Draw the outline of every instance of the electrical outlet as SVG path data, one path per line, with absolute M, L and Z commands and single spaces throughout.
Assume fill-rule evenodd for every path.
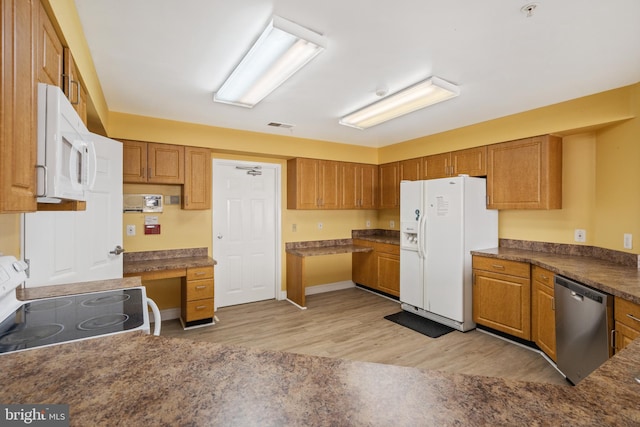
M 582 229 L 575 229 L 574 234 L 574 240 L 577 242 L 586 242 L 586 230 Z
M 322 230 L 323 228 L 323 224 L 324 223 L 320 222 L 318 224 L 318 229 Z
M 366 227 L 369 228 L 371 227 L 371 223 L 370 220 L 367 220 L 366 223 Z
M 126 232 L 127 236 L 135 236 L 136 234 L 136 226 L 134 225 L 127 225 L 126 228 Z
M 395 228 L 395 221 L 391 220 L 390 220 L 389 224 L 391 229 Z
M 633 248 L 632 239 L 632 234 L 628 233 L 625 233 L 624 236 L 624 248 L 627 249 L 631 249 Z
M 297 224 L 293 223 L 295 224 L 292 224 L 292 232 L 297 232 Z

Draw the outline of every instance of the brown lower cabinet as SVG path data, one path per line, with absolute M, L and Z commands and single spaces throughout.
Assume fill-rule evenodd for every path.
M 184 326 L 186 327 L 209 323 L 213 321 L 214 313 L 214 266 L 203 267 L 187 268 L 187 277 L 182 279 L 181 290 L 181 320 Z
M 473 318 L 474 322 L 525 340 L 531 340 L 531 299 L 530 264 L 487 257 L 473 256 Z
M 374 251 L 363 253 L 352 253 L 352 280 L 358 284 L 394 296 L 399 297 L 399 282 L 400 262 L 399 245 L 381 243 L 364 240 L 354 239 L 353 242 L 356 245 L 372 247 Z
M 640 337 L 640 305 L 628 301 L 615 296 L 614 301 L 614 341 L 615 351 L 619 351 L 628 345 L 632 341 L 638 337 Z
M 554 273 L 538 266 L 533 265 L 531 269 L 532 279 L 531 314 L 531 323 L 532 341 L 546 354 L 554 361 L 556 361 L 556 343 L 555 310 Z

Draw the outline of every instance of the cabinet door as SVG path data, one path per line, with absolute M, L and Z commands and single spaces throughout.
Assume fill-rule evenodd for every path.
M 562 195 L 562 140 L 558 137 L 548 135 L 501 143 L 488 146 L 487 159 L 487 186 L 488 208 L 495 209 L 561 209 Z
M 0 14 L 2 42 L 0 57 L 2 76 L 0 83 L 0 151 L 0 212 L 27 212 L 36 210 L 36 129 L 37 115 L 36 72 L 33 60 L 36 56 L 36 48 L 39 2 L 34 0 L 2 0 Z
M 185 147 L 185 180 L 183 188 L 183 193 L 182 208 L 188 210 L 199 210 L 211 209 L 211 184 L 212 186 L 211 155 L 210 150 L 205 148 Z
M 422 170 L 422 158 L 418 158 L 414 159 L 410 159 L 399 162 L 399 181 L 406 180 L 412 181 L 421 180 L 423 175 Z
M 340 207 L 346 209 L 354 209 L 359 207 L 360 194 L 359 187 L 360 183 L 358 177 L 360 170 L 359 165 L 352 163 L 340 163 L 340 170 L 341 192 L 341 200 Z
M 340 206 L 340 173 L 339 162 L 319 160 L 318 170 L 319 174 L 318 178 L 319 184 L 319 204 L 321 209 L 338 209 Z
M 553 282 L 554 274 L 549 271 L 533 265 L 532 270 L 532 310 L 531 319 L 532 339 L 552 360 L 556 361 L 556 344 L 555 321 L 555 307 Z
M 139 141 L 122 140 L 123 146 L 123 183 L 147 183 L 147 143 Z
M 358 284 L 372 288 L 375 288 L 377 283 L 376 274 L 377 270 L 376 263 L 377 260 L 374 251 L 369 252 L 354 252 L 352 255 L 352 281 Z M 367 241 L 353 240 L 354 245 L 373 247 L 374 243 Z
M 380 192 L 379 201 L 379 208 L 395 208 L 399 207 L 399 162 L 393 162 L 391 163 L 383 164 L 379 166 L 379 188 Z
M 84 123 L 86 124 L 87 120 L 86 113 L 86 91 L 80 79 L 75 62 L 69 48 L 64 48 L 63 53 L 63 89 L 65 94 Z
M 451 152 L 451 172 L 453 176 L 457 176 L 461 174 L 465 174 L 471 176 L 487 176 L 486 158 L 487 146 Z
M 615 343 L 615 350 L 616 352 L 621 350 L 627 346 L 633 341 L 640 336 L 640 330 L 635 329 L 628 326 L 616 320 L 614 324 L 616 334 Z
M 399 297 L 400 286 L 399 285 L 400 259 L 399 255 L 385 252 L 380 252 L 379 249 L 376 253 L 377 257 L 377 288 L 381 291 Z
M 170 184 L 184 184 L 184 146 L 180 146 L 165 144 L 147 143 L 147 163 L 148 167 L 147 180 L 148 183 Z
M 628 301 L 618 297 L 614 297 L 614 304 L 615 328 L 616 335 L 615 340 L 615 350 L 618 351 L 625 347 L 636 338 L 640 336 L 640 305 Z
M 359 207 L 365 209 L 375 209 L 377 206 L 378 182 L 378 165 L 369 165 L 363 164 L 358 166 L 359 189 L 360 195 Z
M 451 158 L 450 153 L 443 153 L 441 154 L 431 155 L 423 158 L 423 167 L 424 179 L 433 179 L 446 177 L 451 175 Z
M 477 323 L 526 340 L 531 340 L 530 303 L 530 279 L 478 270 L 474 270 L 473 287 L 473 320 Z
M 318 209 L 319 194 L 318 171 L 318 161 L 314 159 L 300 158 L 290 159 L 287 163 L 287 209 Z
M 38 82 L 50 84 L 62 88 L 63 60 L 63 47 L 56 33 L 52 23 L 45 10 L 41 2 L 37 2 L 39 11 L 38 16 L 36 56 L 36 69 Z

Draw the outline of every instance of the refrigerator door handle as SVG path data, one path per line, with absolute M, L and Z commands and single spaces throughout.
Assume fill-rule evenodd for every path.
M 425 245 L 426 241 L 425 231 L 426 215 L 423 214 L 419 219 L 418 228 L 418 240 L 417 245 L 419 258 L 425 259 L 426 255 L 426 249 Z

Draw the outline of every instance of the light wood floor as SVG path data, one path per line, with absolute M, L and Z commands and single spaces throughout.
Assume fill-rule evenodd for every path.
M 223 308 L 216 311 L 219 321 L 216 325 L 183 331 L 178 320 L 163 321 L 161 335 L 172 337 L 244 346 L 252 348 L 292 352 L 296 353 L 445 371 L 567 385 L 566 381 L 540 354 L 476 330 L 464 333 L 455 331 L 435 339 L 430 338 L 387 320 L 383 317 L 400 311 L 399 303 L 358 288 L 344 290 L 307 296 L 307 310 L 300 310 L 288 302 L 273 300 Z

